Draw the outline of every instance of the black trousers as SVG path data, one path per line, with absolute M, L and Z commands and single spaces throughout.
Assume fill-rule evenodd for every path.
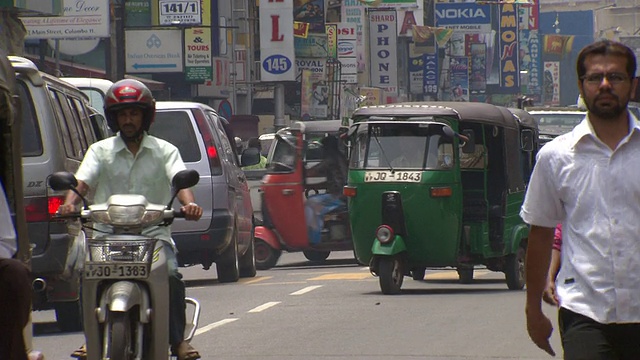
M 592 319 L 563 308 L 559 312 L 559 326 L 564 352 L 564 359 L 571 360 L 635 360 L 640 359 L 640 323 L 610 324 L 601 324 Z
M 29 320 L 31 309 L 31 286 L 30 273 L 26 266 L 19 261 L 14 259 L 0 259 L 0 359 L 5 360 L 26 360 L 27 356 L 23 331 Z

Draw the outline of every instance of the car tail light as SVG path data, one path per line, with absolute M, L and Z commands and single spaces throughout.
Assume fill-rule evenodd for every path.
M 64 196 L 53 196 L 49 197 L 44 197 L 25 199 L 25 210 L 27 222 L 46 222 L 50 220 L 52 216 L 56 213 L 60 205 L 64 204 Z
M 343 187 L 343 195 L 347 197 L 355 197 L 357 194 L 357 188 L 352 186 L 348 186 L 348 185 Z
M 434 187 L 430 189 L 430 193 L 431 197 L 448 197 L 452 196 L 452 188 L 450 187 Z
M 212 175 L 222 175 L 222 170 L 218 150 L 215 145 L 215 142 L 213 136 L 213 132 L 203 113 L 200 111 L 194 111 L 196 122 L 199 130 L 202 136 L 205 146 L 211 172 Z
M 380 225 L 376 230 L 375 235 L 378 240 L 380 243 L 385 244 L 390 242 L 395 236 L 393 229 L 390 226 L 386 225 Z

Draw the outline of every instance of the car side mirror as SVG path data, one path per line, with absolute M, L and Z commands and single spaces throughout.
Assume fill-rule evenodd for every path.
M 56 172 L 50 176 L 48 181 L 49 185 L 53 190 L 58 191 L 71 190 L 76 188 L 78 184 L 77 180 L 73 174 L 69 172 Z
M 260 151 L 256 148 L 252 147 L 244 150 L 241 155 L 241 161 L 240 159 L 241 165 L 242 167 L 254 165 L 259 163 L 260 161 L 260 155 L 261 157 Z

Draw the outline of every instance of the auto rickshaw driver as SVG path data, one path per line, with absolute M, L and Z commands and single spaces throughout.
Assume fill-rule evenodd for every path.
M 307 224 L 309 240 L 311 244 L 318 244 L 321 239 L 321 231 L 324 225 L 323 216 L 330 212 L 346 205 L 346 200 L 342 193 L 343 187 L 346 183 L 346 178 L 348 169 L 346 159 L 339 149 L 338 140 L 335 136 L 330 135 L 320 140 L 323 147 L 323 160 L 318 164 L 307 170 L 307 176 L 312 177 L 325 176 L 327 180 L 324 185 L 326 188 L 326 193 L 309 196 L 305 204 L 305 219 Z

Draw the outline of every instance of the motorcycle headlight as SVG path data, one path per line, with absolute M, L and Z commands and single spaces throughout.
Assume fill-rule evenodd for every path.
M 89 262 L 117 262 L 121 261 L 130 262 L 148 262 L 153 253 L 153 249 L 156 239 L 132 241 L 107 241 L 90 239 L 88 242 L 89 252 Z
M 381 242 L 379 243 L 385 244 L 389 242 L 393 239 L 395 235 L 393 230 L 390 226 L 386 225 L 380 225 L 376 230 L 376 238 Z
M 153 223 L 158 221 L 159 220 L 163 217 L 163 211 L 151 210 L 147 210 L 144 215 L 142 219 L 142 225 L 144 226 L 147 224 Z
M 111 205 L 107 211 L 112 225 L 135 225 L 140 224 L 143 217 L 145 213 L 145 206 L 115 206 Z

